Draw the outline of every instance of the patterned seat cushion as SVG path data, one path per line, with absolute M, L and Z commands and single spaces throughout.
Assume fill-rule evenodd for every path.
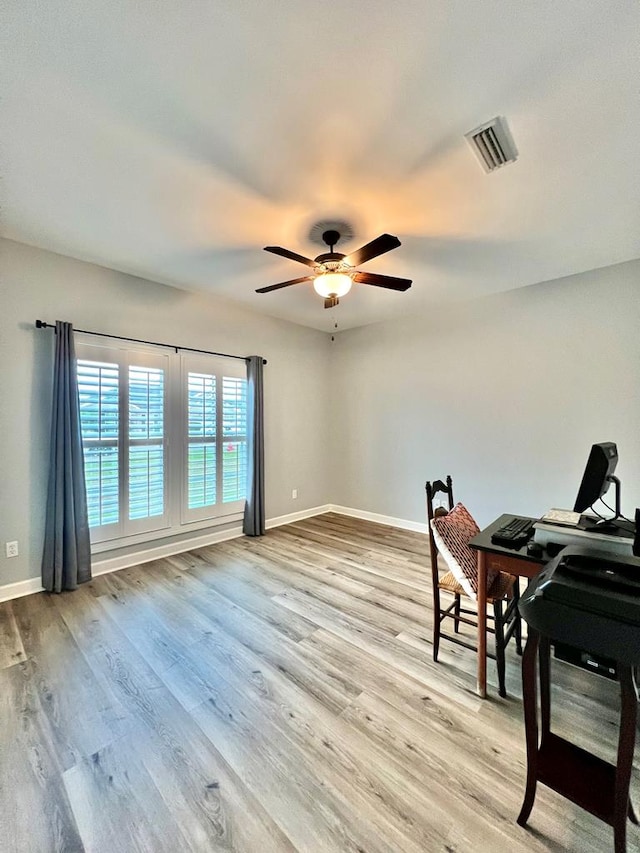
M 471 599 L 476 600 L 478 587 L 477 562 L 477 556 L 475 551 L 469 547 L 469 541 L 479 532 L 479 528 L 472 516 L 462 504 L 458 503 L 448 514 L 432 519 L 431 524 L 436 546 L 451 572 L 466 593 Z M 489 590 L 499 574 L 494 571 L 488 571 L 487 586 Z

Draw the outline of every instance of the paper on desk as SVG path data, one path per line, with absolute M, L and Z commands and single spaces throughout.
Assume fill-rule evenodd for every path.
M 554 508 L 545 513 L 541 520 L 554 524 L 570 526 L 577 526 L 579 523 L 581 518 L 581 514 L 576 512 Z

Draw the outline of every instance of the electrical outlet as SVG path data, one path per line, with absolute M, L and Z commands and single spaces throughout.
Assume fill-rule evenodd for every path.
M 12 541 L 10 542 L 6 542 L 5 546 L 6 554 L 6 558 L 17 557 L 19 554 L 18 541 Z
M 297 499 L 298 497 L 298 491 L 297 489 L 293 489 L 292 492 L 292 499 Z

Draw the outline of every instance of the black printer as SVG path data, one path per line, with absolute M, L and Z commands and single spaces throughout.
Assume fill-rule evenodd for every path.
M 521 615 L 535 630 L 553 639 L 556 646 L 564 644 L 626 665 L 635 666 L 640 665 L 640 558 L 614 555 L 582 546 L 571 546 L 564 549 L 530 583 L 519 604 Z

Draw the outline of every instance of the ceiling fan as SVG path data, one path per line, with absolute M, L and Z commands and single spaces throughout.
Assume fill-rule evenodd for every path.
M 334 251 L 334 246 L 339 242 L 341 235 L 339 231 L 331 229 L 322 232 L 322 239 L 329 248 L 328 252 L 319 254 L 315 259 L 310 259 L 284 248 L 273 246 L 266 246 L 264 250 L 298 262 L 314 269 L 313 274 L 257 289 L 256 293 L 265 293 L 301 283 L 313 281 L 314 288 L 318 294 L 324 297 L 324 308 L 330 308 L 339 304 L 339 298 L 347 294 L 351 288 L 353 282 L 404 292 L 411 287 L 412 280 L 360 271 L 357 267 L 401 245 L 400 241 L 397 237 L 387 234 L 383 234 L 359 249 L 347 255 Z

